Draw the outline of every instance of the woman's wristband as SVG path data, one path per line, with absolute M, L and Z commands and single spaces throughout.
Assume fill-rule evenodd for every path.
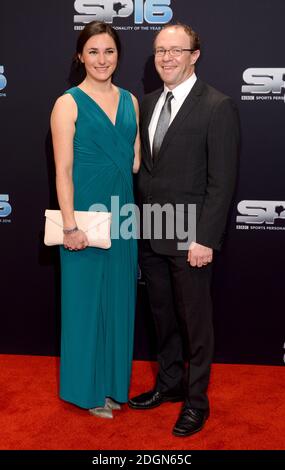
M 67 235 L 77 232 L 79 230 L 77 226 L 73 227 L 75 228 L 67 229 L 63 229 L 63 233 L 66 235 Z

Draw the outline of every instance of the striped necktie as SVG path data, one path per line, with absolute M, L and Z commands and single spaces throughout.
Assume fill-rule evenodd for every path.
M 153 163 L 157 157 L 163 141 L 165 135 L 168 129 L 171 116 L 171 101 L 174 97 L 172 92 L 170 91 L 166 94 L 166 98 L 160 113 L 155 132 L 153 142 L 152 153 Z

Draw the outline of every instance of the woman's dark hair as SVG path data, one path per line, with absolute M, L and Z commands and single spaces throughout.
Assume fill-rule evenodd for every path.
M 76 53 L 74 57 L 74 61 L 80 65 L 80 62 L 78 60 L 78 54 L 82 54 L 85 43 L 89 40 L 92 36 L 106 33 L 111 36 L 115 43 L 118 55 L 118 58 L 120 58 L 121 50 L 121 45 L 119 37 L 117 33 L 114 28 L 107 24 L 103 22 L 99 21 L 93 21 L 88 23 L 81 32 L 77 40 Z

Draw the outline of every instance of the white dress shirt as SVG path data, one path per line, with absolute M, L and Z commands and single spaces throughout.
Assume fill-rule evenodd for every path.
M 164 90 L 158 100 L 156 105 L 148 128 L 150 143 L 150 147 L 152 152 L 153 141 L 155 132 L 160 114 L 168 92 L 172 91 L 173 95 L 173 99 L 171 101 L 171 116 L 169 126 L 173 120 L 181 107 L 187 96 L 189 94 L 197 79 L 195 72 L 189 78 L 179 85 L 172 90 L 170 90 L 164 85 Z

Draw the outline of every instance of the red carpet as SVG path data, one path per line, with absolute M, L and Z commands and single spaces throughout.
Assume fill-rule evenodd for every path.
M 280 367 L 237 365 L 214 365 L 209 392 L 211 407 L 211 415 L 204 429 L 196 435 L 186 438 L 176 438 L 170 434 L 179 411 L 181 404 L 165 404 L 153 410 L 143 412 L 131 410 L 125 405 L 122 411 L 117 412 L 113 421 L 91 416 L 87 412 L 57 399 L 59 358 L 47 357 L 1 355 L 1 363 L 0 430 L 1 428 L 0 449 L 19 449 L 56 450 L 60 449 L 115 450 L 136 449 L 140 450 L 203 449 L 211 450 L 260 449 L 285 449 L 285 404 L 284 399 L 285 367 Z M 134 362 L 131 394 L 137 394 L 146 390 L 153 385 L 155 364 L 143 362 Z

